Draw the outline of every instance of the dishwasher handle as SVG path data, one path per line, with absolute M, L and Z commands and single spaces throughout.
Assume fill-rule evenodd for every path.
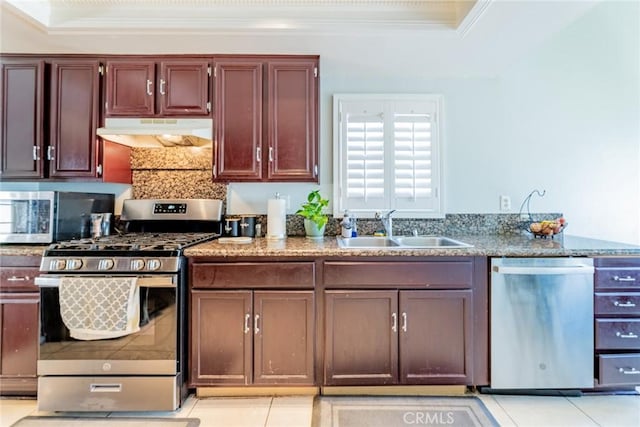
M 550 266 L 493 266 L 493 272 L 499 274 L 539 275 L 579 275 L 594 274 L 594 267 L 586 264 L 579 264 L 572 266 L 560 266 L 556 267 Z

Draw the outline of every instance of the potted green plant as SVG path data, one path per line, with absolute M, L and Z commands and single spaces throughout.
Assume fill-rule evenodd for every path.
M 304 218 L 304 226 L 307 237 L 312 238 L 322 238 L 324 234 L 325 229 L 328 219 L 327 215 L 323 213 L 323 209 L 328 206 L 329 200 L 323 198 L 320 194 L 320 190 L 314 190 L 309 193 L 306 202 L 302 204 L 296 213 Z

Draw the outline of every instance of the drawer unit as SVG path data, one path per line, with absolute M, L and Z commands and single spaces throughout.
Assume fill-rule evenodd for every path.
M 596 327 L 595 331 L 596 337 L 596 349 L 635 349 L 640 350 L 640 319 L 631 319 L 627 320 L 619 319 L 596 319 Z
M 380 287 L 384 288 L 409 286 L 414 288 L 433 289 L 458 289 L 471 288 L 473 281 L 473 260 L 450 261 L 398 262 L 364 262 L 328 261 L 324 263 L 323 272 L 323 279 L 325 287 L 329 288 L 336 287 L 362 287 L 373 288 Z
M 0 291 L 5 292 L 40 292 L 34 282 L 35 276 L 39 275 L 39 267 L 8 267 L 2 266 L 0 269 Z
M 595 292 L 595 312 L 596 316 L 606 316 L 610 315 L 615 316 L 636 316 L 640 317 L 640 292 Z
M 640 291 L 640 258 L 598 258 L 594 260 L 595 270 L 595 290 L 615 289 L 626 290 L 636 290 Z
M 598 356 L 598 364 L 600 375 L 600 383 L 608 385 L 634 385 L 640 383 L 640 354 L 608 354 Z
M 315 264 L 311 262 L 285 262 L 279 263 L 257 262 L 236 262 L 232 263 L 194 263 L 191 268 L 192 288 L 197 289 L 207 289 L 211 288 L 224 289 L 261 288 L 313 288 L 315 281 Z
M 640 386 L 640 257 L 600 257 L 594 259 L 595 273 L 594 279 L 595 291 L 594 299 L 595 321 L 595 349 L 597 360 L 597 384 L 602 387 L 631 386 Z

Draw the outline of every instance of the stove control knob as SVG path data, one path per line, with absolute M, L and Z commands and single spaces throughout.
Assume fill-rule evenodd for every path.
M 132 259 L 130 263 L 130 265 L 131 269 L 135 271 L 139 271 L 143 269 L 145 265 L 145 261 L 142 259 Z
M 69 259 L 66 264 L 66 269 L 69 270 L 77 270 L 81 268 L 83 263 L 81 259 Z
M 50 263 L 50 270 L 64 270 L 66 266 L 66 261 L 63 259 L 52 259 Z
M 147 270 L 149 270 L 154 271 L 159 269 L 161 265 L 161 263 L 159 259 L 151 259 L 147 261 Z
M 98 270 L 109 270 L 113 268 L 115 264 L 113 259 L 101 259 L 98 264 Z

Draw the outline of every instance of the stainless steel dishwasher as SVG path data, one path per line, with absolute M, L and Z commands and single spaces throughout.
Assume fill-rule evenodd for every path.
M 594 302 L 593 283 L 594 275 L 593 260 L 586 258 L 492 258 L 491 263 L 491 336 L 491 389 L 569 389 L 590 388 L 594 387 L 594 325 L 593 310 Z

